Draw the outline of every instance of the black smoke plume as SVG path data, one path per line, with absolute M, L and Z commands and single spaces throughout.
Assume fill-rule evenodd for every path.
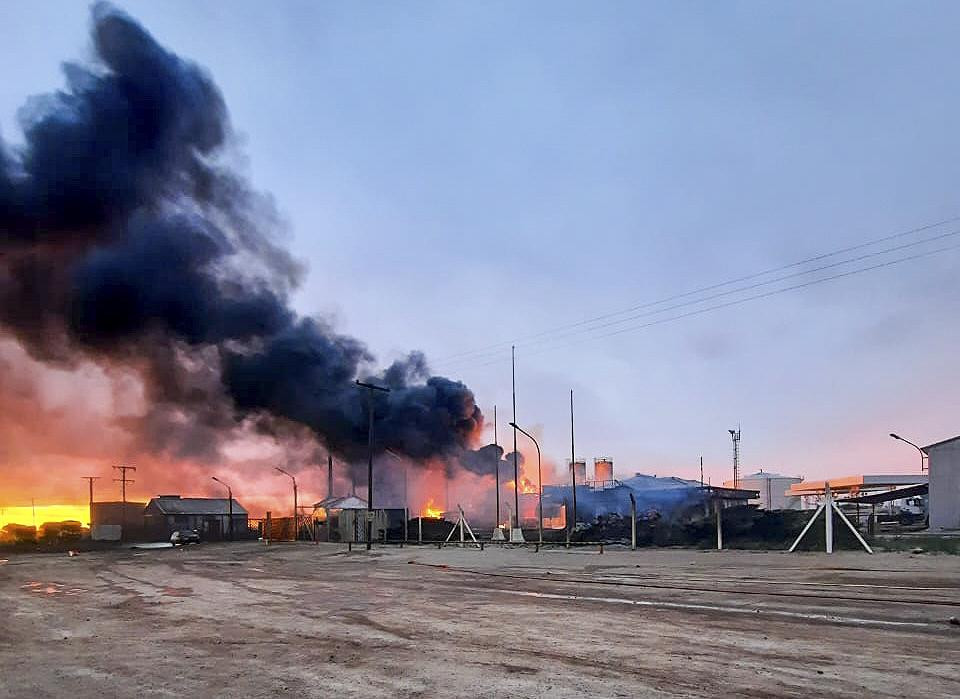
M 216 447 L 218 433 L 244 421 L 275 434 L 307 426 L 325 446 L 350 461 L 365 453 L 367 434 L 366 394 L 353 385 L 356 378 L 375 378 L 392 390 L 374 395 L 378 451 L 392 450 L 412 460 L 454 459 L 476 472 L 490 472 L 500 455 L 471 452 L 483 423 L 472 393 L 463 383 L 432 375 L 419 352 L 377 373 L 372 356 L 360 340 L 336 333 L 325 321 L 296 315 L 287 302 L 304 271 L 277 241 L 284 229 L 270 203 L 227 165 L 233 140 L 225 101 L 206 71 L 163 48 L 133 18 L 104 3 L 92 10 L 93 63 L 65 65 L 66 86 L 55 94 L 32 98 L 19 114 L 25 145 L 0 148 L 0 322 L 36 359 L 66 367 L 82 359 L 137 368 L 143 377 L 151 410 L 138 426 L 150 447 L 178 455 L 201 454 Z

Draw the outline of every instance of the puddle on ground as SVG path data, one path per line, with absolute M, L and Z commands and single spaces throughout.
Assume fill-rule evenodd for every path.
M 192 588 L 186 587 L 176 587 L 166 586 L 161 591 L 162 595 L 185 597 L 192 594 Z
M 68 587 L 62 583 L 50 582 L 30 581 L 20 586 L 22 590 L 32 593 L 48 595 L 64 595 L 69 596 L 86 592 L 84 588 Z

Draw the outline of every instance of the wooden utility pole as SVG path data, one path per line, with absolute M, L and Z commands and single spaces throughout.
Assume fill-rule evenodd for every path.
M 94 501 L 94 489 L 93 482 L 101 477 L 93 476 L 84 476 L 80 478 L 88 481 L 89 489 L 89 511 L 88 516 L 90 520 L 89 524 L 90 524 L 92 528 L 92 508 Z
M 374 391 L 389 393 L 390 389 L 369 383 L 361 382 L 358 378 L 355 382 L 357 386 L 368 389 L 368 495 L 366 532 L 367 536 L 366 547 L 369 551 L 372 545 L 373 523 L 373 496 L 374 492 L 373 471 L 374 431 Z
M 327 467 L 327 495 L 328 499 L 334 497 L 333 464 L 332 454 L 328 452 Z
M 121 540 L 125 538 L 126 534 L 126 487 L 127 483 L 134 483 L 135 481 L 127 478 L 127 472 L 130 471 L 136 472 L 136 466 L 119 465 L 113 467 L 121 472 L 121 478 L 112 480 L 121 483 L 122 504 L 121 517 Z

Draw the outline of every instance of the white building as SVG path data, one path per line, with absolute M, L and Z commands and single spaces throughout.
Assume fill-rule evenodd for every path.
M 761 496 L 749 503 L 758 505 L 760 509 L 772 510 L 791 509 L 801 509 L 801 501 L 799 497 L 785 494 L 793 484 L 802 482 L 802 478 L 798 477 L 785 476 L 780 474 L 765 472 L 762 469 L 756 473 L 744 476 L 739 479 L 738 487 L 749 490 L 757 490 Z M 725 481 L 724 487 L 734 487 L 733 481 Z
M 960 436 L 924 447 L 923 450 L 928 456 L 929 494 L 929 531 L 934 532 L 944 530 L 960 530 Z

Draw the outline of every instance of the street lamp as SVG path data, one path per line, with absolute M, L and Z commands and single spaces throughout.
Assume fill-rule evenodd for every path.
M 542 511 L 542 482 L 541 459 L 541 454 L 539 445 L 536 439 L 530 434 L 513 422 L 508 423 L 517 430 L 532 440 L 536 448 L 538 457 L 538 488 L 539 492 L 538 497 L 538 532 L 539 544 L 543 544 L 542 529 L 543 522 Z M 519 526 L 519 510 L 517 516 Z
M 297 485 L 295 477 L 293 475 L 278 467 L 274 467 L 278 472 L 291 478 L 293 484 L 294 522 L 294 540 L 299 540 L 298 504 L 297 503 Z
M 926 453 L 921 447 L 911 441 L 904 438 L 894 433 L 889 433 L 889 436 L 894 439 L 904 442 L 914 447 L 920 452 L 921 458 L 921 473 L 929 469 L 925 464 L 928 455 Z
M 228 485 L 213 475 L 212 480 L 217 482 L 227 488 L 229 504 L 228 507 L 229 516 L 228 533 L 228 538 L 232 541 L 234 537 L 233 510 L 233 503 L 232 490 L 229 485 Z

